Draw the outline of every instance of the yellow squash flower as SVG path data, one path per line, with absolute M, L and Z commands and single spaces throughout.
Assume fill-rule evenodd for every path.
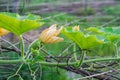
M 76 31 L 79 31 L 79 29 L 80 31 L 79 26 L 75 26 L 72 28 Z
M 56 27 L 58 25 L 55 24 L 50 27 L 42 31 L 39 39 L 44 43 L 45 43 L 49 44 L 63 41 L 63 38 L 57 37 L 60 33 L 62 29 L 62 26 L 61 28 L 57 30 Z
M 8 33 L 9 33 L 9 31 L 2 28 L 0 28 L 0 36 L 2 36 Z

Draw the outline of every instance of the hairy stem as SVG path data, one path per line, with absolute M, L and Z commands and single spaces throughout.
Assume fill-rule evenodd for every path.
M 81 58 L 78 64 L 78 66 L 79 68 L 82 64 L 84 60 L 84 56 L 86 52 L 87 51 L 82 51 L 81 57 L 79 58 Z
M 119 54 L 118 49 L 119 51 L 117 44 L 118 43 L 114 44 L 115 48 L 115 57 L 119 57 Z
M 24 41 L 22 35 L 20 35 L 20 39 L 21 45 L 21 55 L 24 60 Z
M 76 45 L 75 43 L 73 47 L 74 53 L 74 55 L 75 61 L 79 61 L 77 59 L 76 47 Z
M 87 63 L 98 62 L 113 61 L 120 61 L 120 57 L 116 58 L 117 57 L 112 57 L 108 58 L 102 58 L 96 59 L 84 60 L 83 63 Z M 66 63 L 68 62 L 64 63 L 66 62 L 62 63 L 59 63 L 59 64 L 56 62 L 50 63 L 52 62 L 39 61 L 41 62 L 37 62 L 35 63 L 40 63 L 41 65 L 54 66 L 63 66 L 72 65 L 70 66 L 75 65 L 76 65 L 77 62 L 72 62 Z M 0 64 L 9 64 L 22 63 L 27 63 L 23 60 L 21 59 L 17 60 L 0 60 Z

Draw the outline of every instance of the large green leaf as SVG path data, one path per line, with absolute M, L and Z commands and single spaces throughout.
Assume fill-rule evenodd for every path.
M 62 32 L 62 33 L 68 37 L 68 38 L 72 40 L 77 44 L 78 44 L 80 48 L 85 49 L 93 49 L 93 48 L 98 46 L 104 43 L 104 41 L 100 40 L 95 36 L 97 35 L 91 35 L 85 34 L 81 31 L 74 31 L 71 27 L 69 28 L 64 28 Z
M 112 43 L 115 43 L 120 41 L 120 27 L 107 27 L 103 28 L 99 28 L 99 30 L 104 31 L 106 38 L 106 39 Z
M 41 22 L 40 21 L 41 18 L 38 16 L 31 14 L 30 14 L 26 16 L 21 16 L 18 14 L 5 12 L 1 12 L 0 15 L 0 27 L 1 27 L 12 32 L 17 35 L 20 35 L 26 32 L 41 26 L 43 23 Z
M 90 49 L 92 50 L 88 53 L 91 53 L 86 55 L 93 57 L 94 56 L 98 57 L 100 56 L 104 57 L 109 56 L 114 56 L 115 54 L 114 55 L 115 51 L 115 45 L 113 44 L 120 43 L 120 27 L 103 27 L 105 28 L 101 27 L 103 28 L 97 27 L 91 27 L 84 29 L 80 29 L 83 31 L 78 31 L 72 30 L 74 29 L 70 27 L 68 28 L 64 28 L 62 32 L 65 35 L 70 39 L 72 40 L 79 45 L 80 48 L 85 49 Z
M 98 37 L 96 38 L 102 39 L 106 42 L 109 42 L 114 43 L 119 41 L 120 39 L 120 27 L 104 27 L 106 28 L 100 27 L 102 28 L 98 27 L 100 28 L 94 27 L 90 27 L 86 29 L 85 28 L 86 33 L 93 35 L 96 35 Z
M 94 27 L 90 27 L 85 29 L 86 33 L 91 34 L 101 34 L 99 35 L 106 34 L 104 32 L 99 30 L 98 28 Z
M 120 27 L 107 27 L 103 28 L 99 28 L 99 30 L 104 31 L 106 33 L 119 34 L 120 34 Z

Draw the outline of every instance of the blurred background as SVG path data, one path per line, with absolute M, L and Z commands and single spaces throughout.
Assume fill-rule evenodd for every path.
M 34 30 L 27 33 L 24 36 L 26 40 L 26 41 L 30 41 L 30 42 L 39 37 L 40 31 L 47 27 L 48 27 L 53 24 L 57 24 L 60 26 L 73 26 L 78 25 L 81 27 L 79 28 L 96 27 L 113 27 L 120 26 L 120 0 L 0 0 L 0 12 L 8 12 L 19 13 L 20 15 L 33 14 L 40 15 L 42 19 L 43 23 L 44 22 L 46 23 L 39 29 Z M 82 76 L 78 74 L 83 74 L 84 74 L 85 73 L 83 69 L 83 72 L 81 71 L 77 71 L 69 72 L 71 70 L 65 71 L 68 69 L 61 69 L 57 67 L 47 67 L 43 66 L 42 80 L 73 80 Z M 8 65 L 2 65 L 0 68 L 0 80 L 5 80 L 5 76 L 6 78 L 9 74 L 9 71 L 14 72 L 15 70 L 17 68 L 18 65 L 10 65 L 13 67 L 16 67 L 16 68 L 14 69 L 9 68 Z M 12 42 L 12 43 L 16 43 L 17 42 L 17 38 L 12 33 L 1 37 L 8 40 Z M 22 74 L 22 70 L 21 71 L 21 75 L 22 75 L 27 79 L 25 80 L 29 80 L 32 78 L 30 78 L 28 73 Z M 118 78 L 106 79 L 104 80 L 112 80 L 112 79 L 116 80 L 120 80 L 120 77 L 116 77 Z M 112 67 L 106 67 L 108 68 L 104 70 L 106 70 L 115 69 Z M 23 72 L 27 71 L 28 70 L 24 68 L 23 71 Z M 9 69 L 5 71 L 7 72 L 4 72 L 4 69 Z M 94 80 L 99 80 L 101 76 L 97 79 Z M 105 62 L 105 65 L 103 64 L 104 67 L 106 64 Z M 40 80 L 38 77 L 37 80 Z M 25 74 L 27 75 L 25 76 L 24 76 Z M 103 80 L 103 78 L 100 79 Z M 99 65 L 98 63 L 97 65 Z M 36 67 L 35 65 L 34 67 Z M 91 78 L 90 80 L 92 80 Z
M 89 27 L 94 27 L 99 26 L 103 27 L 112 26 L 119 26 L 120 22 L 119 24 L 120 18 L 119 20 L 120 10 L 120 1 L 118 0 L 0 0 L 0 11 L 7 12 L 11 12 L 18 13 L 22 15 L 25 14 L 30 14 L 28 13 L 40 15 L 42 17 L 42 21 L 45 22 L 45 25 L 42 26 L 47 27 L 48 27 L 53 24 L 58 24 L 60 26 L 69 26 L 81 25 L 79 26 L 84 28 Z M 35 34 L 33 34 L 33 32 L 29 32 L 29 37 Z M 33 37 L 32 36 L 31 40 L 34 39 L 38 37 L 38 35 L 37 35 Z M 39 32 L 35 30 L 34 29 L 34 33 L 38 34 Z M 27 34 L 26 36 L 28 36 Z

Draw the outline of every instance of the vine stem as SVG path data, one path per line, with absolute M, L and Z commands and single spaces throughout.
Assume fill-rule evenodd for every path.
M 1 35 L 0 38 L 0 54 L 2 52 L 1 45 Z
M 35 74 L 31 68 L 29 64 L 28 63 L 28 67 L 31 74 L 33 80 L 36 80 L 35 75 Z
M 115 48 L 115 57 L 119 57 L 119 54 L 118 49 L 119 51 L 117 44 L 117 43 L 114 44 Z
M 24 41 L 22 35 L 18 36 L 20 37 L 21 47 L 21 55 L 24 60 Z
M 22 63 L 19 67 L 15 74 L 16 76 L 22 67 L 24 63 Z
M 39 39 L 37 39 L 33 41 L 29 46 L 25 56 L 25 59 L 28 59 L 31 54 L 30 51 L 32 47 L 38 40 Z M 36 46 L 37 46 L 37 45 L 36 44 Z
M 100 58 L 96 59 L 84 60 L 83 63 L 87 63 L 98 62 L 113 61 L 120 61 L 120 57 L 116 58 L 117 57 L 112 57 L 108 58 Z M 73 66 L 71 65 L 76 65 L 77 63 L 78 62 L 74 62 L 64 63 L 66 62 L 62 63 L 57 64 L 59 63 L 56 62 L 50 63 L 51 62 L 39 61 L 41 62 L 37 62 L 35 63 L 40 63 L 41 65 L 54 66 L 65 66 L 69 65 Z M 20 60 L 0 60 L 0 64 L 9 64 L 22 63 L 27 63 L 22 59 L 18 59 Z
M 79 68 L 82 64 L 84 60 L 84 56 L 86 52 L 87 51 L 82 51 L 81 58 L 78 64 L 78 66 Z
M 73 46 L 74 54 L 75 61 L 79 61 L 77 60 L 76 49 L 76 45 L 75 42 Z
M 22 63 L 19 67 L 15 73 L 15 74 L 12 75 L 7 78 L 7 80 L 8 80 L 13 77 L 17 75 L 22 79 L 22 78 L 18 73 L 22 67 L 24 63 Z

